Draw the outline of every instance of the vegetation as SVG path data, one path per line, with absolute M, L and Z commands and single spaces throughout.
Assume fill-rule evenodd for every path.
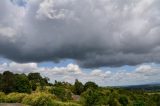
M 150 89 L 149 91 L 144 89 L 134 89 L 103 87 L 99 87 L 96 83 L 89 81 L 84 84 L 76 79 L 74 84 L 73 85 L 67 82 L 61 82 L 55 81 L 54 85 L 50 83 L 48 78 L 44 78 L 38 73 L 29 73 L 28 75 L 22 74 L 15 74 L 9 71 L 6 71 L 1 74 L 0 75 L 0 103 L 20 103 L 33 106 L 160 106 L 160 95 L 159 90 L 155 90 L 155 86 L 154 88 L 153 86 L 154 90 Z

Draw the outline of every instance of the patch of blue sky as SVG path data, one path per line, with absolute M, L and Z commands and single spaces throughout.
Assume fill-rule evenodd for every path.
M 124 71 L 128 72 L 135 71 L 137 67 L 141 66 L 142 65 L 148 65 L 154 67 L 160 67 L 160 64 L 154 63 L 145 63 L 137 65 L 134 66 L 126 65 L 119 67 L 103 67 L 99 68 L 100 70 L 105 71 L 117 72 L 118 71 Z
M 0 64 L 6 63 L 10 63 L 11 61 L 11 60 L 1 57 L 0 58 Z
M 74 60 L 70 59 L 65 59 L 67 60 L 63 60 L 58 63 L 57 63 L 50 61 L 46 62 L 42 62 L 37 65 L 40 67 L 65 67 L 69 64 L 76 64 Z
M 119 71 L 124 71 L 128 72 L 135 71 L 137 67 L 141 66 L 142 65 L 149 65 L 155 67 L 160 67 L 160 64 L 152 63 L 145 63 L 143 64 L 142 64 L 134 66 L 125 65 L 120 67 L 107 67 L 93 68 L 81 68 L 82 71 L 89 74 L 91 71 L 98 69 L 104 71 L 102 72 L 110 71 L 114 73 L 115 73 Z M 69 64 L 76 64 L 76 62 L 74 60 L 70 59 L 65 59 L 67 60 L 63 60 L 58 63 L 55 63 L 51 61 L 47 62 L 42 62 L 37 65 L 40 67 L 50 67 L 48 68 L 53 67 L 65 67 Z
M 25 7 L 27 3 L 27 0 L 11 0 L 11 2 L 19 6 L 21 6 Z
M 129 71 L 129 72 L 134 70 L 138 67 L 137 66 L 133 66 L 125 65 L 124 66 L 118 67 L 104 67 L 100 68 L 101 70 L 106 71 L 110 71 L 114 72 L 121 71 Z

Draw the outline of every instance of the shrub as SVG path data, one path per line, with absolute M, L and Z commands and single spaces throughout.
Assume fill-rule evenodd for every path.
M 145 103 L 142 101 L 135 101 L 133 104 L 133 106 L 145 106 Z
M 114 99 L 108 102 L 109 106 L 122 106 L 115 97 Z
M 95 83 L 90 81 L 88 82 L 86 82 L 84 86 L 84 90 L 86 91 L 88 89 L 97 89 L 98 87 L 99 86 Z
M 76 95 L 80 95 L 84 90 L 84 87 L 82 83 L 76 79 L 73 89 L 73 91 Z
M 53 106 L 81 106 L 81 105 L 76 103 L 70 102 L 65 102 L 57 101 L 53 101 Z
M 85 106 L 96 106 L 101 104 L 98 104 L 101 98 L 97 90 L 93 89 L 89 89 L 82 94 L 81 102 L 84 103 Z
M 51 93 L 56 95 L 60 100 L 65 101 L 73 99 L 72 98 L 71 92 L 68 90 L 64 88 L 60 87 L 54 87 L 53 89 L 52 87 Z
M 53 95 L 44 93 L 33 93 L 27 96 L 23 99 L 22 103 L 33 106 L 54 106 L 53 101 L 55 98 Z
M 125 96 L 121 96 L 119 97 L 119 101 L 122 105 L 123 106 L 128 106 L 126 105 L 130 102 L 128 102 L 128 98 Z
M 31 93 L 31 86 L 27 77 L 25 74 L 16 74 L 15 77 L 15 88 L 16 92 L 23 93 Z
M 6 97 L 5 93 L 1 92 L 0 93 L 0 103 L 6 102 L 5 101 L 5 97 Z
M 4 102 L 11 103 L 21 103 L 23 98 L 29 94 L 21 93 L 11 93 L 6 96 L 6 101 Z

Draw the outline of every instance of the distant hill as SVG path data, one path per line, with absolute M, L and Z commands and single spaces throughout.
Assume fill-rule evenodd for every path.
M 133 85 L 120 87 L 128 90 L 139 90 L 152 91 L 160 91 L 160 83 L 151 83 L 151 84 L 137 85 Z

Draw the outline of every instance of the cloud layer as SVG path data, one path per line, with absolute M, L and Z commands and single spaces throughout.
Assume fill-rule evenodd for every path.
M 68 64 L 67 66 L 61 67 L 41 67 L 36 63 L 29 63 L 21 64 L 13 62 L 9 63 L 6 63 L 0 64 L 0 73 L 1 73 L 6 70 L 9 70 L 15 73 L 25 73 L 27 74 L 31 72 L 38 72 L 45 77 L 49 77 L 51 82 L 52 82 L 53 84 L 54 80 L 62 81 L 66 81 L 72 83 L 74 83 L 75 79 L 78 79 L 84 83 L 88 81 L 93 81 L 102 86 L 109 86 L 128 85 L 133 85 L 151 83 L 159 83 L 160 79 L 160 72 L 159 74 L 160 67 L 159 67 L 152 65 L 141 65 L 131 71 L 125 70 L 118 70 L 113 72 L 109 70 L 103 70 L 99 69 L 91 70 L 88 72 L 83 69 L 81 69 L 78 65 L 74 64 Z
M 112 66 L 135 65 L 143 63 L 147 63 L 151 62 L 160 63 L 160 35 L 159 37 L 160 29 L 160 0 L 120 0 L 122 1 L 114 0 L 29 0 L 25 6 L 19 6 L 24 3 L 16 5 L 17 0 L 12 0 L 12 2 L 8 0 L 1 0 L 0 3 L 0 56 L 19 62 L 30 62 L 53 61 L 57 62 L 64 59 L 71 59 L 76 60 L 79 65 L 83 67 L 91 67 Z

